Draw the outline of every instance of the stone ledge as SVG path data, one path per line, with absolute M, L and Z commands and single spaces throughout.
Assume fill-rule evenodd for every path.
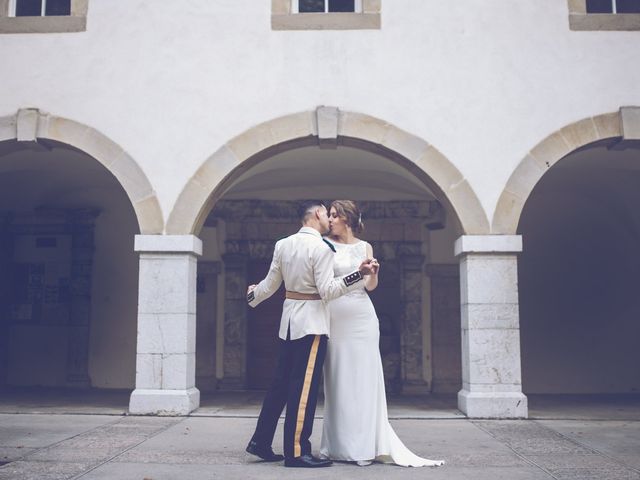
M 454 255 L 458 256 L 469 253 L 517 253 L 522 251 L 522 235 L 464 235 L 455 240 Z
M 640 14 L 582 14 L 570 13 L 569 20 L 570 29 L 574 31 L 633 31 L 640 30 Z
M 129 405 L 129 413 L 133 415 L 152 415 L 183 416 L 188 414 L 199 407 L 200 401 L 200 391 L 196 388 L 190 388 L 185 390 L 136 389 L 132 392 Z
M 82 32 L 86 31 L 86 27 L 87 21 L 86 16 L 45 16 L 41 17 L 0 17 L 0 34 L 40 33 L 59 33 Z
M 135 235 L 135 242 L 134 251 L 144 253 L 191 253 L 197 255 L 202 255 L 202 241 L 194 235 Z
M 586 0 L 568 0 L 568 5 L 569 13 L 572 14 L 586 14 Z
M 300 14 L 273 14 L 271 17 L 271 30 L 355 30 L 364 29 L 379 30 L 381 27 L 381 19 L 379 13 L 304 13 Z

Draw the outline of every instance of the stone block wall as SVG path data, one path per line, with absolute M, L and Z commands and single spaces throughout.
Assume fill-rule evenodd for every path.
M 443 225 L 442 207 L 436 202 L 359 202 L 366 229 L 360 236 L 372 244 L 374 255 L 382 262 L 381 285 L 371 296 L 380 318 L 381 328 L 381 349 L 388 390 L 397 393 L 401 391 L 426 392 L 432 388 L 424 374 L 425 353 L 423 303 L 432 299 L 423 298 L 424 266 L 428 259 L 428 225 Z M 207 222 L 225 221 L 225 232 L 223 260 L 225 273 L 224 364 L 224 377 L 220 388 L 238 389 L 247 388 L 247 358 L 248 310 L 244 299 L 247 285 L 257 280 L 247 278 L 247 265 L 252 260 L 271 260 L 275 241 L 300 229 L 296 219 L 297 202 L 284 201 L 228 200 L 217 202 Z M 448 304 L 457 302 L 459 313 L 459 287 L 455 281 L 443 284 L 440 295 L 448 296 Z M 439 376 L 452 384 L 457 381 L 451 378 L 459 369 L 459 358 L 456 366 L 443 365 L 441 369 L 450 371 Z M 441 317 L 454 324 L 459 333 L 459 317 L 452 318 L 454 309 Z M 394 281 L 384 286 L 386 274 Z M 459 356 L 459 342 L 455 353 Z

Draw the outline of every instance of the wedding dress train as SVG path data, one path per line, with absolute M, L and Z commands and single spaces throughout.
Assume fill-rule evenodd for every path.
M 383 370 L 379 349 L 379 328 L 377 315 L 367 293 L 363 287 L 328 303 L 331 313 L 330 334 L 324 368 L 324 418 L 320 455 L 336 460 L 363 462 L 371 460 L 405 466 L 437 466 L 445 464 L 442 460 L 432 460 L 421 458 L 410 451 L 397 436 L 388 420 Z M 334 243 L 336 249 L 334 275 L 354 270 L 366 256 L 366 243 L 361 241 L 353 244 Z

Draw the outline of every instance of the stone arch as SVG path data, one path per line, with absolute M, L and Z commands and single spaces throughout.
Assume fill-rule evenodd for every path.
M 621 116 L 620 112 L 612 112 L 584 119 L 564 127 L 548 136 L 532 149 L 517 166 L 513 172 L 499 198 L 493 217 L 491 231 L 496 234 L 516 234 L 521 214 L 527 199 L 535 186 L 544 174 L 557 162 L 576 149 L 600 140 L 623 136 Z
M 125 191 L 131 202 L 142 234 L 162 234 L 164 222 L 159 201 L 147 177 L 135 160 L 123 149 L 104 135 L 91 127 L 72 120 L 47 114 L 35 109 L 20 110 L 14 115 L 0 117 L 0 140 L 35 141 L 39 138 L 53 140 L 67 144 L 80 150 L 94 158 L 113 174 Z
M 267 157 L 281 151 L 329 141 L 337 142 L 345 139 L 352 144 L 360 143 L 361 148 L 378 148 L 382 154 L 400 163 L 422 179 L 455 212 L 465 234 L 483 234 L 489 232 L 489 224 L 486 214 L 473 190 L 456 166 L 434 147 L 422 139 L 379 119 L 359 113 L 344 112 L 332 107 L 320 107 L 316 110 L 287 115 L 268 121 L 250 129 L 229 141 L 206 160 L 186 184 L 168 218 L 166 234 L 198 234 L 208 213 L 215 203 L 241 174 Z

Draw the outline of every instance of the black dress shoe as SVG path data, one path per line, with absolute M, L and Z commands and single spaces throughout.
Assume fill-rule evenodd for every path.
M 268 447 L 260 446 L 254 441 L 250 441 L 246 448 L 246 452 L 256 456 L 267 462 L 275 462 L 281 461 L 285 458 L 283 455 L 275 454 L 270 446 Z
M 288 458 L 285 459 L 285 467 L 312 468 L 330 467 L 333 463 L 329 460 L 325 460 L 321 459 L 315 457 L 309 454 L 298 457 Z

